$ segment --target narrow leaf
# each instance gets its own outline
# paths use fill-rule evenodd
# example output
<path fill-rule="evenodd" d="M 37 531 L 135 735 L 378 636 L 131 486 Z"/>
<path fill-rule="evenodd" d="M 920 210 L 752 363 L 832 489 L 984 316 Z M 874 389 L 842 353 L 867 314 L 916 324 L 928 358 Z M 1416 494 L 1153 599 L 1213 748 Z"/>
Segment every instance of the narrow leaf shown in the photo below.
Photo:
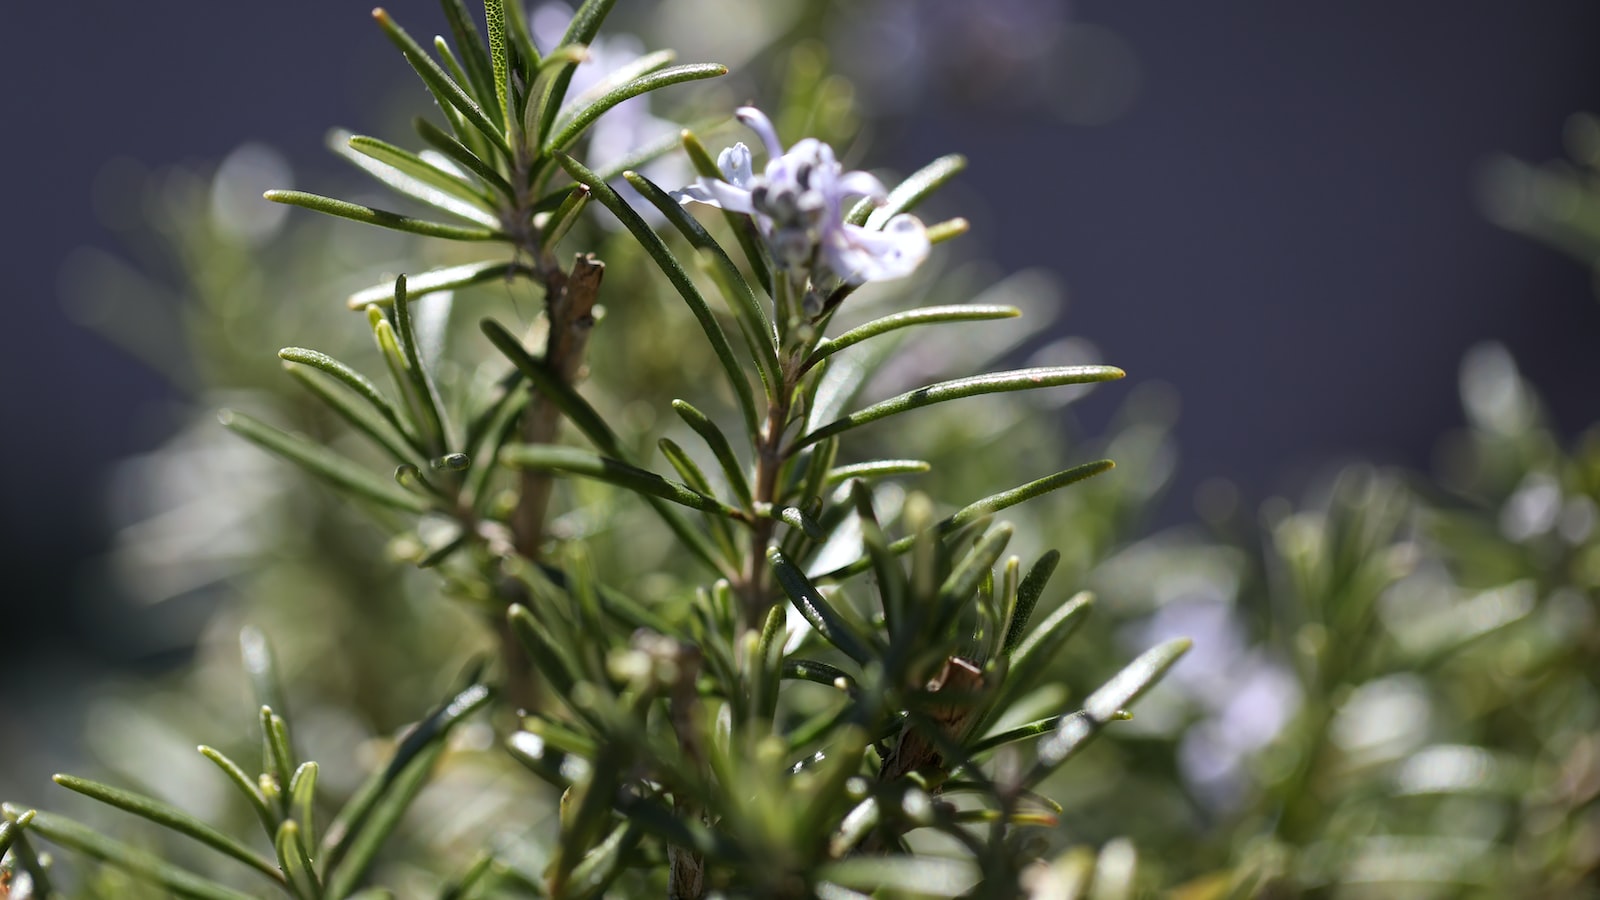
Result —
<path fill-rule="evenodd" d="M 68 789 L 149 820 L 193 839 L 258 870 L 281 884 L 282 875 L 273 864 L 236 840 L 194 817 L 151 798 L 71 775 L 59 774 L 52 776 L 55 783 Z"/>
<path fill-rule="evenodd" d="M 748 433 L 755 434 L 759 429 L 755 400 L 748 380 L 721 326 L 710 308 L 682 266 L 650 227 L 610 186 L 599 180 L 595 174 L 568 156 L 558 153 L 558 161 L 575 180 L 588 186 L 594 193 L 595 198 L 619 219 L 653 259 L 688 305 L 712 346 L 739 401 Z"/>
<path fill-rule="evenodd" d="M 937 524 L 939 534 L 949 534 L 994 513 L 1109 470 L 1115 467 L 1111 460 L 1101 460 L 1078 466 L 1012 489 L 992 495 L 970 504 Z M 853 562 L 817 576 L 818 580 L 839 580 L 864 571 L 872 565 L 866 556 Z M 888 550 L 897 555 L 907 552 L 915 544 L 915 534 L 893 541 Z"/>
<path fill-rule="evenodd" d="M 354 843 L 371 830 L 367 826 L 380 805 L 397 792 L 404 794 L 408 787 L 401 782 L 404 777 L 423 778 L 445 745 L 445 739 L 454 727 L 490 700 L 493 692 L 485 685 L 473 684 L 436 708 L 402 738 L 388 764 L 368 778 L 332 822 L 323 838 L 324 873 L 334 872 Z M 342 892 L 336 888 L 337 874 L 328 874 L 328 892 L 335 897 L 344 897 L 359 879 L 358 873 Z M 413 788 L 421 787 L 419 779 Z"/>
<path fill-rule="evenodd" d="M 937 159 L 910 176 L 890 191 L 885 203 L 871 210 L 864 223 L 869 229 L 880 230 L 896 215 L 910 210 L 965 168 L 967 159 L 955 153 Z"/>
<path fill-rule="evenodd" d="M 252 900 L 251 895 L 244 894 L 178 867 L 146 852 L 101 835 L 85 825 L 59 815 L 37 812 L 27 829 L 54 843 L 72 849 L 122 870 L 139 879 L 165 888 L 178 896 L 200 900 Z"/>
<path fill-rule="evenodd" d="M 856 632 L 854 628 L 822 595 L 803 573 L 786 559 L 781 551 L 774 547 L 768 549 L 767 555 L 775 576 L 786 594 L 819 635 L 859 663 L 867 665 L 874 656 L 869 638 Z"/>
<path fill-rule="evenodd" d="M 433 455 L 441 455 L 451 447 L 452 438 L 442 399 L 432 378 L 423 363 L 423 354 L 412 316 L 407 287 L 407 278 L 404 274 L 397 276 L 394 286 L 394 301 L 392 309 L 396 335 L 405 358 L 405 374 L 409 382 L 409 395 L 413 398 L 421 423 L 432 440 Z"/>
<path fill-rule="evenodd" d="M 602 23 L 615 4 L 615 0 L 585 0 L 574 15 L 559 45 L 587 45 L 592 42 Z M 541 110 L 537 127 L 529 136 L 536 146 L 542 146 L 550 135 L 558 112 L 563 103 L 576 63 L 565 63 L 554 73 Z"/>
<path fill-rule="evenodd" d="M 280 865 L 291 889 L 304 900 L 320 900 L 322 893 L 306 848 L 302 841 L 298 824 L 292 820 L 286 820 L 280 826 L 275 837 L 274 844 Z"/>
<path fill-rule="evenodd" d="M 508 51 L 507 30 L 503 0 L 485 0 L 484 4 L 488 34 L 491 91 L 483 96 L 487 99 L 492 93 L 502 127 L 513 121 L 509 96 L 510 84 L 510 63 Z"/>
<path fill-rule="evenodd" d="M 455 137 L 423 118 L 415 118 L 412 125 L 421 138 L 451 160 L 478 177 L 508 200 L 516 200 L 518 193 L 500 171 Z"/>
<path fill-rule="evenodd" d="M 462 0 L 442 0 L 441 4 L 451 29 L 462 64 L 474 94 L 484 102 L 496 96 L 497 73 L 501 69 L 491 63 L 489 55 L 485 53 L 482 38 L 479 34 L 475 23 Z M 503 126 L 505 119 L 504 103 L 489 111 L 499 113 L 499 119 L 495 124 Z M 486 0 L 485 7 L 498 7 L 500 0 Z"/>
<path fill-rule="evenodd" d="M 520 341 L 499 323 L 491 319 L 482 319 L 479 327 L 490 341 L 529 381 L 535 390 L 547 399 L 603 453 L 613 456 L 623 456 L 623 450 L 615 434 L 595 409 L 572 387 L 526 350 Z"/>
<path fill-rule="evenodd" d="M 391 40 L 397 46 L 441 106 L 452 107 L 497 148 L 509 156 L 509 148 L 501 131 L 483 110 L 385 11 L 381 8 L 373 10 L 373 17 Z"/>
<path fill-rule="evenodd" d="M 671 402 L 674 410 L 684 422 L 702 438 L 717 460 L 722 469 L 732 491 L 746 509 L 752 508 L 753 498 L 746 476 L 735 455 L 732 446 L 725 434 L 702 412 L 686 401 L 677 398 Z"/>
<path fill-rule="evenodd" d="M 1077 752 L 1108 723 L 1119 718 L 1124 709 L 1151 687 L 1193 645 L 1190 640 L 1182 638 L 1168 641 L 1147 651 L 1087 698 L 1082 715 L 1065 717 L 1055 732 L 1040 743 L 1037 762 L 1024 782 L 1030 786 L 1037 783 Z"/>
<path fill-rule="evenodd" d="M 773 282 L 770 262 L 763 244 L 750 217 L 723 209 L 723 218 L 735 235 L 746 258 L 755 272 L 762 287 L 769 296 L 773 296 Z M 696 171 L 702 178 L 719 179 L 724 177 L 709 152 L 692 131 L 685 129 L 680 134 L 681 143 Z"/>
<path fill-rule="evenodd" d="M 497 230 L 452 225 L 414 218 L 389 211 L 364 206 L 319 195 L 289 190 L 273 190 L 265 193 L 265 198 L 271 201 L 310 209 L 327 214 L 401 231 L 452 240 L 478 241 L 506 239 L 506 235 Z"/>
<path fill-rule="evenodd" d="M 884 418 L 942 402 L 991 393 L 1027 390 L 1056 386 L 1094 383 L 1118 379 L 1126 375 L 1122 370 L 1107 366 L 1069 366 L 1065 367 L 1043 367 L 985 374 L 929 385 L 870 406 L 822 426 L 800 438 L 794 446 L 804 446 L 826 437 Z"/>
<path fill-rule="evenodd" d="M 1027 627 L 1033 611 L 1061 558 L 1059 551 L 1049 550 L 1030 569 L 1018 588 L 1016 605 L 1008 623 L 1001 651 L 1001 657 L 1010 657 L 1021 645 L 1027 632 Z"/>
<path fill-rule="evenodd" d="M 688 64 L 668 68 L 645 75 L 617 87 L 567 118 L 544 143 L 543 154 L 550 155 L 567 148 L 601 115 L 628 99 L 666 86 L 724 75 L 728 70 L 725 66 L 713 64 Z"/>
<path fill-rule="evenodd" d="M 287 363 L 313 368 L 326 374 L 337 380 L 370 404 L 396 432 L 406 439 L 419 453 L 423 452 L 416 438 L 390 402 L 370 380 L 343 363 L 323 353 L 303 348 L 289 347 L 279 351 L 278 356 Z M 393 298 L 393 283 L 388 288 L 388 297 Z"/>
<path fill-rule="evenodd" d="M 435 764 L 447 747 L 444 741 L 433 741 L 421 749 L 389 783 L 347 845 L 348 850 L 326 869 L 327 896 L 347 897 L 362 881 L 385 843 L 412 802 L 430 777 Z"/>
<path fill-rule="evenodd" d="M 273 834 L 276 827 L 276 818 L 269 808 L 266 800 L 255 781 L 239 766 L 222 752 L 208 746 L 200 745 L 197 750 L 220 769 L 235 785 L 248 801 L 269 836 Z"/>
<path fill-rule="evenodd" d="M 690 489 L 708 496 L 715 496 L 714 489 L 702 470 L 682 448 L 670 439 L 664 437 L 658 440 L 658 447 L 669 463 Z M 710 515 L 706 518 L 725 557 L 734 564 L 738 564 L 741 559 L 734 533 L 728 520 L 721 515 Z"/>
<path fill-rule="evenodd" d="M 826 481 L 829 485 L 839 484 L 853 478 L 865 480 L 903 474 L 919 474 L 931 470 L 931 463 L 923 460 L 907 459 L 886 459 L 853 464 L 832 468 L 827 472 Z"/>
<path fill-rule="evenodd" d="M 804 362 L 802 372 L 807 370 L 834 353 L 873 337 L 912 326 L 954 322 L 994 320 L 1021 316 L 1021 311 L 1013 306 L 968 304 L 928 307 L 897 313 L 865 323 L 834 338 L 825 340 L 816 347 Z"/>
<path fill-rule="evenodd" d="M 1116 465 L 1110 460 L 1101 460 L 1074 467 L 971 503 L 940 524 L 941 530 L 947 533 L 965 526 L 979 519 L 1112 469 Z"/>
<path fill-rule="evenodd" d="M 629 171 L 623 177 L 648 201 L 696 248 L 703 268 L 718 287 L 740 327 L 747 343 L 760 366 L 764 381 L 773 392 L 782 379 L 777 354 L 777 332 L 763 305 L 727 253 L 676 199 L 639 173 Z"/>
<path fill-rule="evenodd" d="M 303 438 L 282 431 L 244 414 L 231 410 L 222 410 L 218 417 L 221 424 L 256 444 L 293 462 L 345 491 L 384 506 L 407 512 L 422 513 L 431 507 L 427 500 L 403 489 L 328 449 Z"/>
<path fill-rule="evenodd" d="M 495 260 L 486 260 L 433 270 L 407 277 L 407 295 L 412 300 L 431 293 L 454 290 L 474 285 L 504 279 L 521 269 L 517 263 Z M 351 310 L 361 310 L 371 305 L 383 307 L 392 305 L 394 298 L 394 278 L 390 277 L 379 283 L 351 294 L 345 302 Z"/>
<path fill-rule="evenodd" d="M 544 471 L 555 471 L 584 476 L 611 483 L 635 492 L 667 500 L 705 512 L 716 512 L 734 519 L 739 517 L 738 511 L 714 498 L 692 490 L 681 484 L 618 460 L 575 448 L 552 445 L 512 445 L 501 451 L 501 460 L 508 465 Z"/>
<path fill-rule="evenodd" d="M 882 891 L 898 896 L 904 894 L 920 897 L 951 898 L 962 896 L 979 882 L 979 870 L 969 860 L 928 856 L 876 856 L 860 855 L 826 865 L 815 873 L 816 877 L 845 887 L 874 893 Z"/>
<path fill-rule="evenodd" d="M 966 751 L 970 756 L 977 756 L 1005 745 L 1038 737 L 1056 730 L 1069 716 L 1083 716 L 1087 714 L 1080 711 L 1069 714 L 1058 715 L 1038 720 L 988 736 L 972 744 Z"/>
<path fill-rule="evenodd" d="M 520 604 L 514 604 L 508 609 L 507 618 L 514 635 L 518 638 L 529 658 L 565 701 L 574 684 L 584 675 L 577 662 L 569 656 L 564 642 L 554 637 L 536 617 Z"/>
<path fill-rule="evenodd" d="M 315 845 L 314 803 L 316 786 L 319 769 L 318 764 L 311 760 L 301 764 L 291 778 L 289 788 L 291 812 L 301 828 L 303 842 L 307 847 Z"/>
<path fill-rule="evenodd" d="M 467 201 L 457 195 L 459 189 L 441 189 L 426 179 L 417 177 L 404 167 L 385 162 L 354 149 L 348 142 L 348 135 L 335 131 L 329 138 L 329 147 L 337 154 L 393 190 L 449 214 L 491 229 L 499 228 L 500 219 L 486 207 L 488 203 L 479 196 Z"/>
<path fill-rule="evenodd" d="M 829 664 L 813 660 L 799 659 L 788 659 L 783 662 L 781 673 L 783 678 L 808 681 L 829 686 L 853 694 L 858 690 L 855 679 L 842 670 Z"/>
<path fill-rule="evenodd" d="M 471 205 L 475 212 L 471 217 L 492 227 L 497 227 L 500 221 L 495 214 L 496 206 L 482 189 L 467 181 L 459 174 L 406 150 L 374 137 L 335 132 L 334 140 L 341 142 L 349 150 L 382 164 Z"/>

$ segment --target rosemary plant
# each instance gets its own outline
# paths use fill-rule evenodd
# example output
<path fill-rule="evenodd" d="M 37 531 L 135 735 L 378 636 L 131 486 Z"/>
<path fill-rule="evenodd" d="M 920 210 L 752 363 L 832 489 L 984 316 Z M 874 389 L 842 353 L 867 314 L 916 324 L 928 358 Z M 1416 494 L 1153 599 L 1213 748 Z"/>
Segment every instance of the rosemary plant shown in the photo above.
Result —
<path fill-rule="evenodd" d="M 322 351 L 295 346 L 278 351 L 287 373 L 370 448 L 310 438 L 233 409 L 219 415 L 228 429 L 310 472 L 384 528 L 397 561 L 436 572 L 438 589 L 477 613 L 497 648 L 400 736 L 363 785 L 338 800 L 319 791 L 319 763 L 302 757 L 267 638 L 248 629 L 241 646 L 259 708 L 260 762 L 199 748 L 257 819 L 266 841 L 222 830 L 153 797 L 76 776 L 57 776 L 60 786 L 162 826 L 236 865 L 233 873 L 181 851 L 154 853 L 53 813 L 7 805 L 0 837 L 12 886 L 42 897 L 122 891 L 55 872 L 41 841 L 99 861 L 123 878 L 187 897 L 234 898 L 271 891 L 301 900 L 392 895 L 373 878 L 386 857 L 428 869 L 427 848 L 396 839 L 403 819 L 466 723 L 488 709 L 504 753 L 559 794 L 551 817 L 508 808 L 504 829 L 548 829 L 537 860 L 490 849 L 433 887 L 445 896 L 681 897 L 1045 896 L 1098 865 L 1104 897 L 1132 893 L 1129 845 L 1029 869 L 1045 847 L 1033 834 L 1062 811 L 1040 786 L 1142 695 L 1189 647 L 1181 637 L 1155 645 L 1079 702 L 1063 706 L 1054 661 L 1093 604 L 1049 589 L 1060 554 L 1008 555 L 1015 529 L 996 515 L 1110 469 L 1110 460 L 1089 460 L 953 505 L 933 478 L 908 495 L 901 483 L 933 469 L 908 446 L 889 458 L 863 453 L 860 436 L 948 401 L 1117 380 L 1123 372 L 1103 365 L 1044 366 L 957 376 L 867 402 L 868 374 L 896 357 L 870 350 L 932 325 L 956 335 L 1021 311 L 995 303 L 916 304 L 840 329 L 877 283 L 911 276 L 937 245 L 967 230 L 961 218 L 925 225 L 912 211 L 963 168 L 959 156 L 939 158 L 890 189 L 869 172 L 844 170 L 828 143 L 807 137 L 786 145 L 760 110 L 743 106 L 734 116 L 759 149 L 738 141 L 714 156 L 690 129 L 615 159 L 597 160 L 590 132 L 634 97 L 726 73 L 718 64 L 675 64 L 671 52 L 643 54 L 573 89 L 613 2 L 584 2 L 556 39 L 539 39 L 518 4 L 485 0 L 483 33 L 460 0 L 441 2 L 452 39 L 420 43 L 380 8 L 372 15 L 437 102 L 443 125 L 419 119 L 417 152 L 373 137 L 341 135 L 334 149 L 400 194 L 448 216 L 444 221 L 298 191 L 269 191 L 266 199 L 452 244 L 450 264 L 383 280 L 347 299 L 371 332 L 389 387 Z M 705 356 L 712 377 L 669 406 L 695 444 L 647 434 L 585 389 L 590 348 L 631 327 L 642 291 L 607 288 L 607 260 L 593 252 L 564 252 L 596 204 L 624 230 L 641 271 L 686 305 L 695 341 L 630 336 L 667 363 Z M 446 355 L 447 296 L 471 287 L 524 285 L 543 297 L 531 326 L 484 316 L 473 354 Z M 671 580 L 624 579 L 603 564 L 659 539 L 633 527 L 573 534 L 555 516 L 602 502 L 646 509 L 666 541 Z M 699 174 L 692 184 L 657 184 L 641 168 L 676 153 Z M 721 210 L 697 219 L 693 204 Z"/>

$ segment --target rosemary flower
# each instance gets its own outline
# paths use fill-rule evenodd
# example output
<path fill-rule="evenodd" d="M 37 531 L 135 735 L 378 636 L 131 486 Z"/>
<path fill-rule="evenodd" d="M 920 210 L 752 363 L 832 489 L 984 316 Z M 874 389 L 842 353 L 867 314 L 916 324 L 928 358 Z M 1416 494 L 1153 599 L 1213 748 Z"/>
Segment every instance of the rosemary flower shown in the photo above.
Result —
<path fill-rule="evenodd" d="M 722 151 L 717 160 L 722 179 L 703 179 L 675 193 L 679 200 L 699 202 L 752 216 L 779 269 L 810 273 L 813 285 L 831 276 L 850 284 L 904 277 L 926 258 L 930 244 L 923 223 L 909 214 L 895 215 L 880 231 L 846 222 L 847 200 L 863 197 L 880 204 L 887 198 L 884 186 L 875 176 L 863 171 L 843 171 L 830 146 L 813 138 L 802 139 L 785 152 L 769 119 L 757 109 L 745 106 L 737 111 L 737 118 L 760 137 L 769 157 L 763 173 L 755 174 L 751 151 L 742 141 Z"/>

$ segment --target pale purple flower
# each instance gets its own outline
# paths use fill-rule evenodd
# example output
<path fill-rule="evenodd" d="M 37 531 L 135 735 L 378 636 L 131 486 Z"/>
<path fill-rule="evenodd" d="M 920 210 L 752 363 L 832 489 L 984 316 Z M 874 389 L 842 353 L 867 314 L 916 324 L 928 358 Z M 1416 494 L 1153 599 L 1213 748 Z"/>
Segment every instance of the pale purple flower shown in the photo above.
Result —
<path fill-rule="evenodd" d="M 681 201 L 700 202 L 753 217 L 779 268 L 811 273 L 813 284 L 829 274 L 851 284 L 897 278 L 910 274 L 926 257 L 931 246 L 922 222 L 908 214 L 895 215 L 879 230 L 846 223 L 847 201 L 862 197 L 880 205 L 886 198 L 885 188 L 878 179 L 865 171 L 844 171 L 829 145 L 813 138 L 803 139 L 785 152 L 768 117 L 750 106 L 737 110 L 737 118 L 760 137 L 769 159 L 761 175 L 755 173 L 751 151 L 742 141 L 722 151 L 717 160 L 722 179 L 703 179 L 674 194 Z"/>

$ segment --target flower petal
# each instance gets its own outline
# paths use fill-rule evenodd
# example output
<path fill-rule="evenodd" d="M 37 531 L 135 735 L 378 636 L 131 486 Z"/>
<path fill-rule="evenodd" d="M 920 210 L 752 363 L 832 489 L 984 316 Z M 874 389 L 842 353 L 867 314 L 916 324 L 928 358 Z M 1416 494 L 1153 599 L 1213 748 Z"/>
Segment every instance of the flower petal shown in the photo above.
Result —
<path fill-rule="evenodd" d="M 824 253 L 829 267 L 846 282 L 858 284 L 867 281 L 888 280 L 907 276 L 927 257 L 931 245 L 922 222 L 910 214 L 900 214 L 891 219 L 880 232 L 849 224 L 842 224 L 829 232 L 824 243 Z"/>
<path fill-rule="evenodd" d="M 840 198 L 853 195 L 869 198 L 880 205 L 887 197 L 886 188 L 879 179 L 865 171 L 850 171 L 840 176 L 837 180 L 835 188 Z"/>
<path fill-rule="evenodd" d="M 748 189 L 753 176 L 752 157 L 750 150 L 744 143 L 740 142 L 723 150 L 718 156 L 717 167 L 727 182 L 741 188 Z"/>
<path fill-rule="evenodd" d="M 703 182 L 711 192 L 720 207 L 731 212 L 750 214 L 754 212 L 750 191 L 724 182 L 712 180 Z"/>
<path fill-rule="evenodd" d="M 736 110 L 735 115 L 738 120 L 752 130 L 761 138 L 770 158 L 776 158 L 783 155 L 783 148 L 777 137 L 774 126 L 765 114 L 753 107 L 746 106 Z"/>
<path fill-rule="evenodd" d="M 678 190 L 671 191 L 670 196 L 681 204 L 694 202 L 721 207 L 720 201 L 701 183 L 696 182 L 687 185 Z"/>

